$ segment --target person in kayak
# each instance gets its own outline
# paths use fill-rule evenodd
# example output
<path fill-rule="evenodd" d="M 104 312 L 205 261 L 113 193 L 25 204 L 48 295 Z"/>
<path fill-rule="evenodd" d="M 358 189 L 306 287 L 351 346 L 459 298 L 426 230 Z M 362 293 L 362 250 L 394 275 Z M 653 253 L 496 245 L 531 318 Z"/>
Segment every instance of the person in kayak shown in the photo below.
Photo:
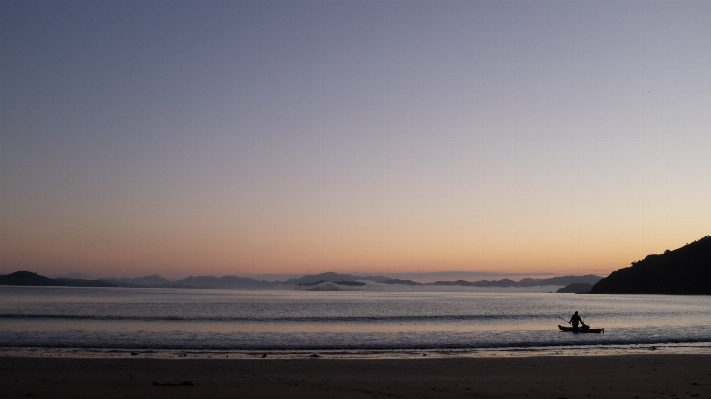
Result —
<path fill-rule="evenodd" d="M 584 325 L 584 323 L 581 318 L 578 314 L 578 311 L 575 311 L 575 312 L 572 316 L 569 322 L 572 324 L 573 328 L 574 331 L 578 331 L 578 324 L 581 323 Z"/>

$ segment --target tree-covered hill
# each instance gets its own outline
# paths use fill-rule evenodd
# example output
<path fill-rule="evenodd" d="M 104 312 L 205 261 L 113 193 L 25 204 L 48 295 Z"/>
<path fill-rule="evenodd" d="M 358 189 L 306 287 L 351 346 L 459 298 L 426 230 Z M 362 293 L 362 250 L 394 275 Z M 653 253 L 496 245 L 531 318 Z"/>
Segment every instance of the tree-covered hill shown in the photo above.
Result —
<path fill-rule="evenodd" d="M 624 268 L 614 272 L 594 285 L 590 293 L 597 294 L 665 294 L 688 295 L 711 295 L 711 236 L 707 236 L 699 240 L 672 251 L 668 250 L 661 254 L 648 255 L 644 260 L 633 262 L 632 266 Z"/>

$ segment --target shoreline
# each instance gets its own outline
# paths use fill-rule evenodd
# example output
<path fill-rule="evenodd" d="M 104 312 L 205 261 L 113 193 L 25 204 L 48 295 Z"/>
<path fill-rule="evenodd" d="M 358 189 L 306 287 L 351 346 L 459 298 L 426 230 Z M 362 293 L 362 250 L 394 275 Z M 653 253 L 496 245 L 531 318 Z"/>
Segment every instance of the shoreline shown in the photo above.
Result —
<path fill-rule="evenodd" d="M 329 359 L 325 358 L 257 360 L 249 359 L 196 359 L 102 358 L 0 357 L 0 393 L 7 398 L 33 397 L 72 398 L 122 398 L 128 396 L 159 398 L 237 397 L 266 398 L 308 397 L 313 398 L 395 398 L 399 397 L 442 398 L 636 398 L 711 398 L 711 355 L 673 354 L 655 354 L 642 355 L 596 356 L 537 356 L 506 358 L 349 359 Z"/>
<path fill-rule="evenodd" d="M 563 346 L 485 348 L 467 349 L 447 348 L 425 349 L 352 350 L 227 350 L 165 349 L 127 348 L 55 348 L 33 347 L 0 347 L 0 357 L 59 358 L 75 358 L 118 359 L 122 358 L 145 359 L 207 359 L 218 358 L 241 359 L 309 359 L 314 357 L 328 359 L 411 359 L 434 358 L 450 359 L 463 358 L 502 358 L 576 356 L 601 356 L 652 355 L 684 355 L 688 354 L 711 355 L 711 342 L 699 343 L 673 343 L 651 344 Z"/>

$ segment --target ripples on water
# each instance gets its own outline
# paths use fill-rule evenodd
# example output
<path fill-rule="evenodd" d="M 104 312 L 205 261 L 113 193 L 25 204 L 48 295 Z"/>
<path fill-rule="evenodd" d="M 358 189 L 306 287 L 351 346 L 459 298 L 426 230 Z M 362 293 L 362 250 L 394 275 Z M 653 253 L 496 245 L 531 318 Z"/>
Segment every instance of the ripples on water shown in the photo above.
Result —
<path fill-rule="evenodd" d="M 413 293 L 192 290 L 40 287 L 0 287 L 0 347 L 222 350 L 471 350 L 486 348 L 518 348 L 690 343 L 711 343 L 711 296 L 599 295 L 441 292 Z M 558 332 L 557 326 L 576 309 L 592 327 L 605 327 L 605 334 L 575 334 Z"/>

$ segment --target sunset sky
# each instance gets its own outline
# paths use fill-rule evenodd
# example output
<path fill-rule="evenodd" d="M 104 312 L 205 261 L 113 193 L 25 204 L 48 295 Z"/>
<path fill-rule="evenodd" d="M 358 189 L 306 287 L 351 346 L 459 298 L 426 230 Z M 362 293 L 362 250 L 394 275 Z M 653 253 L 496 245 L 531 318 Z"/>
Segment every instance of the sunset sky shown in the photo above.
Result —
<path fill-rule="evenodd" d="M 199 275 L 297 274 L 330 271 L 357 273 L 479 271 L 506 273 L 607 274 L 651 253 L 678 248 L 711 232 L 711 2 L 511 2 L 325 1 L 252 2 L 224 1 L 4 1 L 0 2 L 0 274 L 29 269 L 48 276 L 133 277 L 156 273 L 171 278 Z"/>

